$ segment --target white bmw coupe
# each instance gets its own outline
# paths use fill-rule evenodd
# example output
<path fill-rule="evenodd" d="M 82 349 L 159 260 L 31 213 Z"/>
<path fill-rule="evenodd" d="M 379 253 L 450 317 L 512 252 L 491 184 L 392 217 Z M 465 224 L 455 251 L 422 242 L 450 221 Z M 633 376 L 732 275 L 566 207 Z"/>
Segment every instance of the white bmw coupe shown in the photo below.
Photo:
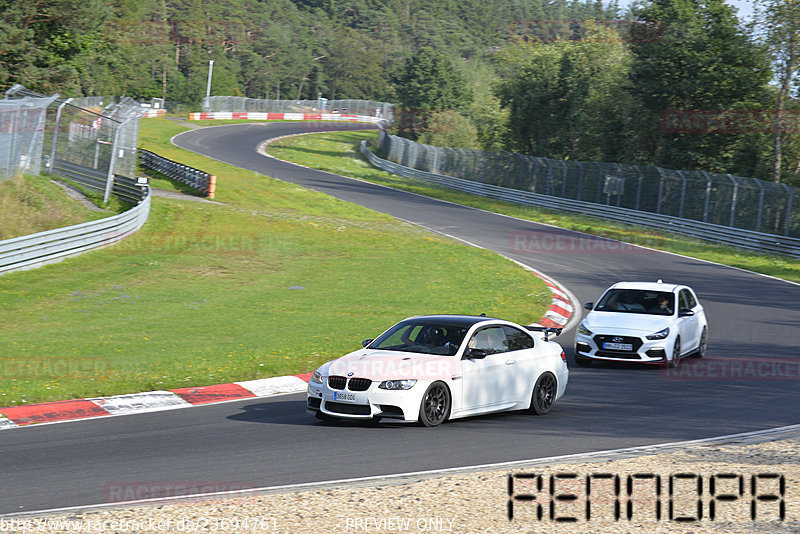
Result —
<path fill-rule="evenodd" d="M 688 356 L 701 357 L 705 354 L 708 336 L 708 326 L 704 310 L 693 290 L 685 285 L 668 284 L 659 282 L 620 282 L 607 289 L 596 304 L 588 302 L 584 307 L 590 311 L 580 324 L 576 337 L 575 353 L 576 363 L 580 365 L 589 365 L 594 360 L 658 364 L 670 367 L 677 366 L 681 358 Z"/>
<path fill-rule="evenodd" d="M 392 327 L 377 338 L 365 340 L 361 349 L 324 364 L 314 372 L 308 386 L 307 411 L 321 419 L 371 419 L 404 422 L 420 422 L 426 426 L 436 426 L 448 420 L 485 413 L 512 410 L 529 410 L 537 415 L 549 412 L 554 402 L 564 394 L 568 379 L 566 357 L 560 345 L 549 339 L 549 335 L 558 335 L 561 330 L 535 326 L 524 327 L 508 321 L 482 316 L 433 315 L 408 318 Z"/>

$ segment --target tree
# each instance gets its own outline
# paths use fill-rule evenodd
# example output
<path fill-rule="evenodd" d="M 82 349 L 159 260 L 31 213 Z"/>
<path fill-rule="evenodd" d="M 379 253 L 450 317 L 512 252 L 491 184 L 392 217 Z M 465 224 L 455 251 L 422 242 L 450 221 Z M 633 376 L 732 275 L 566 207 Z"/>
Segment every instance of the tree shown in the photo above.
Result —
<path fill-rule="evenodd" d="M 698 168 L 729 172 L 735 155 L 738 139 L 735 133 L 702 133 L 686 131 L 663 131 L 659 121 L 662 114 L 671 110 L 687 112 L 737 109 L 757 105 L 762 101 L 771 73 L 765 51 L 743 32 L 732 9 L 721 0 L 654 0 L 633 10 L 635 20 L 662 28 L 660 39 L 631 42 L 633 57 L 630 91 L 642 106 L 642 115 L 637 123 L 638 135 L 643 144 L 638 149 L 637 157 L 666 167 L 679 168 Z"/>
<path fill-rule="evenodd" d="M 772 178 L 775 183 L 780 183 L 782 179 L 783 137 L 784 131 L 782 123 L 787 100 L 790 96 L 791 85 L 797 83 L 798 69 L 800 65 L 800 2 L 796 0 L 761 0 L 760 25 L 764 33 L 765 40 L 769 48 L 779 85 L 774 113 L 773 132 L 773 153 Z"/>
<path fill-rule="evenodd" d="M 398 122 L 400 123 L 400 134 L 416 140 L 419 133 L 427 128 L 426 124 L 435 113 L 447 110 L 461 111 L 471 103 L 471 93 L 465 84 L 465 80 L 449 57 L 426 46 L 407 59 L 405 67 L 395 85 L 400 106 Z"/>
<path fill-rule="evenodd" d="M 503 80 L 497 85 L 496 92 L 502 104 L 509 109 L 510 149 L 532 155 L 563 159 L 600 160 L 617 160 L 624 145 L 623 121 L 630 108 L 630 100 L 624 89 L 627 83 L 630 65 L 630 55 L 620 37 L 613 29 L 588 24 L 586 38 L 581 41 L 558 41 L 550 43 L 519 43 L 504 50 L 498 57 Z"/>

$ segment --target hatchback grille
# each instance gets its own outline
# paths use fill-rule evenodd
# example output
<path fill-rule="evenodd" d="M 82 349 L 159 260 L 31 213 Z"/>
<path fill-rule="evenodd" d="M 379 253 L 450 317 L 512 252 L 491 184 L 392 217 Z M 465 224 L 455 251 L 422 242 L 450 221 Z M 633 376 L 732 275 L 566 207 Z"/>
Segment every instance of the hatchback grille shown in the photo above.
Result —
<path fill-rule="evenodd" d="M 331 389 L 343 390 L 345 387 L 347 379 L 342 376 L 329 376 L 328 380 L 328 384 Z"/>
<path fill-rule="evenodd" d="M 351 378 L 348 385 L 348 389 L 352 391 L 366 391 L 370 386 L 372 382 L 371 380 L 363 378 Z"/>
<path fill-rule="evenodd" d="M 352 415 L 370 415 L 371 410 L 369 405 L 360 405 L 340 403 L 339 402 L 325 401 L 325 409 L 330 412 Z"/>
<path fill-rule="evenodd" d="M 598 350 L 595 356 L 602 357 L 637 360 L 641 359 L 640 355 L 637 353 L 624 352 L 614 351 L 602 351 Z"/>
<path fill-rule="evenodd" d="M 637 352 L 642 345 L 642 338 L 627 336 L 601 335 L 596 335 L 594 339 L 596 346 L 605 352 L 612 352 L 616 353 L 623 352 L 623 353 L 630 352 Z M 603 343 L 606 342 L 628 344 L 632 345 L 632 351 L 619 351 L 611 349 L 603 349 Z"/>

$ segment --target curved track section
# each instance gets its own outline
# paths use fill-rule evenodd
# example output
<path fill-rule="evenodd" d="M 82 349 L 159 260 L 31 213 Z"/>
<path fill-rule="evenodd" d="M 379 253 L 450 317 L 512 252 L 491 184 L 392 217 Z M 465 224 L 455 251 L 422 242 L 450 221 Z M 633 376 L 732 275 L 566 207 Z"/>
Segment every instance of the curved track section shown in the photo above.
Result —
<path fill-rule="evenodd" d="M 331 425 L 318 422 L 304 413 L 304 395 L 290 395 L 122 417 L 18 429 L 0 436 L 0 514 L 107 502 L 120 487 L 134 490 L 148 484 L 211 483 L 263 487 L 459 467 L 703 438 L 800 423 L 797 348 L 800 344 L 800 286 L 731 268 L 634 247 L 626 247 L 602 239 L 435 200 L 281 162 L 258 154 L 255 147 L 266 138 L 310 131 L 308 125 L 273 123 L 224 126 L 190 131 L 175 137 L 175 143 L 189 150 L 347 200 L 502 253 L 558 279 L 583 302 L 593 300 L 611 283 L 625 279 L 679 281 L 694 286 L 706 307 L 710 325 L 709 363 L 703 381 L 696 376 L 669 376 L 655 368 L 597 366 L 587 369 L 572 366 L 568 392 L 546 418 L 517 413 L 473 418 L 431 429 L 409 426 Z M 761 371 L 740 381 L 713 375 L 712 369 L 730 369 L 731 363 L 757 363 Z M 559 338 L 571 357 L 574 332 L 566 332 Z"/>

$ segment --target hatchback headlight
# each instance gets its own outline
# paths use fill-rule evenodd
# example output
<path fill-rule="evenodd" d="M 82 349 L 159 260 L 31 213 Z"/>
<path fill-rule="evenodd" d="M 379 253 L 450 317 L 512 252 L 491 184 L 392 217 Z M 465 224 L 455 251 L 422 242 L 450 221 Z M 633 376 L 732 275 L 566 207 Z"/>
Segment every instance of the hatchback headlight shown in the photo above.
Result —
<path fill-rule="evenodd" d="M 322 376 L 320 372 L 319 371 L 315 371 L 310 379 L 310 382 L 313 383 L 318 384 L 322 384 Z"/>
<path fill-rule="evenodd" d="M 413 379 L 409 379 L 405 380 L 389 380 L 381 382 L 378 387 L 381 389 L 392 390 L 408 390 L 416 384 L 417 380 Z"/>
<path fill-rule="evenodd" d="M 653 334 L 648 335 L 645 337 L 649 340 L 656 340 L 665 339 L 669 334 L 669 328 L 665 328 L 665 329 L 659 331 Z"/>
<path fill-rule="evenodd" d="M 578 329 L 578 333 L 589 336 L 593 335 L 593 332 L 587 327 L 585 322 L 581 322 Z"/>

